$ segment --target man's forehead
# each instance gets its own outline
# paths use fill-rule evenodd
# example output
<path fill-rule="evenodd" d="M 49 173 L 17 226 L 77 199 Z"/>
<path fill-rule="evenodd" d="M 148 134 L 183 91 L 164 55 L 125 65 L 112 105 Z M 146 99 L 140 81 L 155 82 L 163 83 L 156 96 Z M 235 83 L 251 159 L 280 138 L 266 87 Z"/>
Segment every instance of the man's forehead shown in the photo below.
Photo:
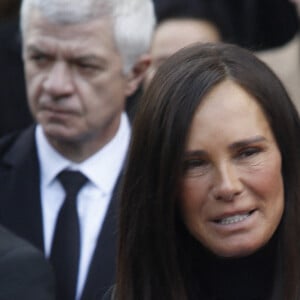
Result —
<path fill-rule="evenodd" d="M 25 45 L 25 51 L 30 54 L 42 54 L 55 57 L 60 57 L 63 59 L 82 59 L 91 61 L 98 60 L 96 61 L 103 60 L 106 56 L 108 52 L 106 48 L 96 47 L 86 47 L 86 44 L 79 41 L 77 42 L 71 43 L 68 41 L 59 41 L 61 42 L 54 41 L 54 42 L 46 38 L 45 39 L 35 40 Z"/>
<path fill-rule="evenodd" d="M 32 20 L 28 25 L 26 33 L 24 35 L 24 44 L 26 48 L 30 48 L 34 47 L 43 49 L 48 47 L 50 51 L 58 48 L 86 52 L 88 48 L 114 48 L 115 42 L 112 28 L 107 20 L 94 21 L 87 23 L 83 23 L 71 25 L 61 25 L 52 23 L 44 19 L 37 18 L 36 20 Z"/>
<path fill-rule="evenodd" d="M 111 18 L 107 17 L 102 17 L 97 19 L 93 19 L 88 21 L 84 21 L 73 23 L 62 23 L 53 21 L 44 16 L 37 10 L 31 13 L 31 16 L 28 21 L 24 34 L 34 34 L 38 35 L 39 33 L 43 35 L 52 35 L 58 37 L 64 38 L 66 36 L 72 36 L 72 34 L 75 36 L 87 34 L 96 36 L 100 29 L 102 34 L 112 34 L 113 30 L 113 23 Z"/>

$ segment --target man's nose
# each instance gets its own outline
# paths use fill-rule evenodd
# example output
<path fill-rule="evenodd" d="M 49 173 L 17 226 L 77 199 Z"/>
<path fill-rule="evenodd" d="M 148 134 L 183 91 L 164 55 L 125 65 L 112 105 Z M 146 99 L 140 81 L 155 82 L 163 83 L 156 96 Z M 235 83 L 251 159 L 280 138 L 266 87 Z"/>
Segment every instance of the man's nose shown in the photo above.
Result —
<path fill-rule="evenodd" d="M 242 192 L 243 185 L 240 179 L 238 169 L 237 171 L 236 167 L 229 162 L 227 162 L 218 167 L 217 166 L 214 182 L 213 188 L 213 192 L 215 199 L 225 201 L 231 201 L 238 195 Z"/>
<path fill-rule="evenodd" d="M 73 85 L 72 71 L 70 66 L 65 62 L 59 61 L 61 62 L 55 62 L 47 75 L 44 81 L 43 86 L 44 90 L 52 96 L 57 99 L 66 97 L 73 93 L 74 88 Z"/>

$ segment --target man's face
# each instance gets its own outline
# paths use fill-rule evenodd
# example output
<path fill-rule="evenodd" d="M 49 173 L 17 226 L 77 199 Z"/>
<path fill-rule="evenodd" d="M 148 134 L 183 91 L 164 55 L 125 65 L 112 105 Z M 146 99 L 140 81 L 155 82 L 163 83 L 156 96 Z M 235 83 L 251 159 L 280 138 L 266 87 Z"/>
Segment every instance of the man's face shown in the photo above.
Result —
<path fill-rule="evenodd" d="M 124 108 L 125 100 L 128 95 L 128 80 L 122 71 L 123 63 L 115 44 L 110 20 L 104 18 L 86 23 L 67 25 L 58 25 L 50 22 L 41 16 L 38 12 L 34 11 L 26 28 L 23 39 L 24 47 L 23 51 L 28 98 L 30 109 L 37 122 L 41 124 L 48 139 L 54 146 L 67 143 L 76 144 L 87 143 L 98 149 L 110 140 L 115 133 L 119 125 L 120 115 Z"/>

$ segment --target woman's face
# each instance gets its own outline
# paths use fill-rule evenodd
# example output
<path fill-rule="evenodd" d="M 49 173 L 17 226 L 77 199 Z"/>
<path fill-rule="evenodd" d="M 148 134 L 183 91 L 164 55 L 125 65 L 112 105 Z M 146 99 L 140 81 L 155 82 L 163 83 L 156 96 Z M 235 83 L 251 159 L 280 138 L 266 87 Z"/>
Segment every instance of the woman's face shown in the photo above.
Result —
<path fill-rule="evenodd" d="M 197 109 L 191 125 L 185 152 L 184 165 L 184 173 L 181 198 L 181 208 L 183 221 L 191 234 L 203 245 L 218 256 L 227 257 L 233 257 L 244 256 L 252 253 L 267 243 L 278 226 L 282 216 L 284 207 L 284 190 L 281 169 L 281 155 L 269 124 L 262 110 L 254 98 L 238 85 L 231 81 L 226 80 L 213 88 L 206 96 Z"/>

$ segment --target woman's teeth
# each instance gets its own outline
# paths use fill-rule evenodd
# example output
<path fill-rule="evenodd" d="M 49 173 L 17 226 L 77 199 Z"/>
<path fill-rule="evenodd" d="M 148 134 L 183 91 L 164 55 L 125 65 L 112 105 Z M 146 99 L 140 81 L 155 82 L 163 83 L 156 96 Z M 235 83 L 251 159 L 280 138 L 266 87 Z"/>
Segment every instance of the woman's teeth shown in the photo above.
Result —
<path fill-rule="evenodd" d="M 225 225 L 236 223 L 240 222 L 244 220 L 250 216 L 250 213 L 245 213 L 247 214 L 240 214 L 224 218 L 217 221 L 218 224 Z"/>

